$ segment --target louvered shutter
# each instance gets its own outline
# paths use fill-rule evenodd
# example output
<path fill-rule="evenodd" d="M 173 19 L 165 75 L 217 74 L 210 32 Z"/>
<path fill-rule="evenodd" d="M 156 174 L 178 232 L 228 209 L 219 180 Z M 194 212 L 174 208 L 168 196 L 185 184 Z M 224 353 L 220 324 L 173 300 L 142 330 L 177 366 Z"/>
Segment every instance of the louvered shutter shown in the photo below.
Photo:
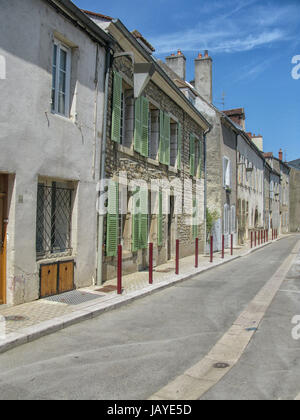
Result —
<path fill-rule="evenodd" d="M 143 97 L 141 99 L 141 143 L 140 152 L 142 156 L 148 157 L 149 153 L 149 145 L 148 147 L 149 139 L 149 102 L 147 98 Z"/>
<path fill-rule="evenodd" d="M 199 140 L 199 179 L 201 179 L 202 175 L 203 159 L 203 145 L 201 140 Z"/>
<path fill-rule="evenodd" d="M 163 111 L 160 110 L 160 131 L 159 150 L 159 161 L 160 163 L 164 163 L 165 161 L 165 150 L 164 131 L 164 115 Z"/>
<path fill-rule="evenodd" d="M 141 188 L 140 193 L 141 210 L 140 215 L 139 236 L 139 248 L 142 249 L 146 249 L 148 246 L 148 190 L 145 188 Z"/>
<path fill-rule="evenodd" d="M 162 206 L 162 191 L 159 191 L 159 206 L 158 223 L 158 227 L 157 225 L 158 231 L 158 246 L 162 246 L 163 241 L 162 238 L 163 233 L 162 231 L 163 223 Z"/>
<path fill-rule="evenodd" d="M 141 153 L 141 146 L 142 140 L 141 142 L 142 132 L 142 117 L 141 112 L 142 106 L 141 108 L 142 97 L 140 97 L 136 99 L 135 104 L 135 119 L 134 138 L 134 150 L 138 152 L 139 153 Z"/>
<path fill-rule="evenodd" d="M 194 176 L 195 172 L 195 138 L 193 134 L 191 134 L 190 137 L 190 175 Z"/>
<path fill-rule="evenodd" d="M 140 223 L 140 201 L 139 188 L 136 188 L 133 194 L 133 199 L 132 220 L 132 251 L 135 252 L 140 248 L 139 243 L 139 237 L 140 227 L 139 229 Z"/>
<path fill-rule="evenodd" d="M 167 165 L 170 165 L 170 116 L 167 114 L 165 114 L 164 117 L 164 132 L 165 150 L 165 159 L 164 163 Z"/>
<path fill-rule="evenodd" d="M 117 254 L 118 239 L 119 217 L 119 190 L 117 182 L 110 181 L 108 191 L 108 205 L 107 222 L 106 245 L 106 252 L 107 256 L 116 256 Z"/>
<path fill-rule="evenodd" d="M 122 78 L 119 73 L 115 72 L 114 71 L 113 84 L 113 96 L 112 119 L 112 126 L 111 139 L 116 142 L 120 143 L 121 133 L 121 121 L 122 87 Z"/>
<path fill-rule="evenodd" d="M 181 159 L 182 141 L 182 127 L 180 123 L 178 123 L 177 130 L 178 130 L 177 135 L 177 169 L 180 170 L 181 168 Z"/>

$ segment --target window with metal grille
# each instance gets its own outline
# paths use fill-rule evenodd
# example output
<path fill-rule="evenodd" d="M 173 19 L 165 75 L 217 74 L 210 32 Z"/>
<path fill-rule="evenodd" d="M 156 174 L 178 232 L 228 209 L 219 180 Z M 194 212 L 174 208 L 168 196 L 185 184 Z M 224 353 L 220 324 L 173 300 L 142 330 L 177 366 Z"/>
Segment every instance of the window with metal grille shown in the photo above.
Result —
<path fill-rule="evenodd" d="M 46 183 L 38 183 L 37 204 L 36 247 L 37 256 L 45 256 L 51 254 L 61 253 L 71 250 L 71 230 L 72 208 L 72 199 L 73 189 L 60 186 L 61 184 L 56 182 Z"/>

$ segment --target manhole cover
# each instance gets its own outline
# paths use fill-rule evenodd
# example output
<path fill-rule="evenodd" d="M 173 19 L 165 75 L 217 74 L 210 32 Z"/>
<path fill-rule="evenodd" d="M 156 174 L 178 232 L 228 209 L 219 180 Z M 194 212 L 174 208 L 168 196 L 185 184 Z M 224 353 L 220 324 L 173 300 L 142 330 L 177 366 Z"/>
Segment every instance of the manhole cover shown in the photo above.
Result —
<path fill-rule="evenodd" d="M 213 367 L 217 369 L 224 369 L 230 367 L 230 365 L 226 363 L 222 363 L 220 362 L 213 365 Z"/>
<path fill-rule="evenodd" d="M 11 315 L 13 316 L 5 316 L 5 321 L 26 321 L 24 320 L 29 319 L 23 316 L 15 315 Z"/>
<path fill-rule="evenodd" d="M 95 291 L 99 292 L 108 293 L 114 291 L 118 290 L 117 289 L 117 287 L 113 285 L 106 285 L 108 286 L 104 286 L 103 288 L 95 290 Z"/>

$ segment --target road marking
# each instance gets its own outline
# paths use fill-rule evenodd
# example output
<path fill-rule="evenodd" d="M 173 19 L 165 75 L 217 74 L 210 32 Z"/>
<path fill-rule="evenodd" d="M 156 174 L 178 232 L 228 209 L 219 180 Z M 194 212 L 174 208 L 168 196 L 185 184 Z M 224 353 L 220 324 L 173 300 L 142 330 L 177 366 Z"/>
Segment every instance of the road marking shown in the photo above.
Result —
<path fill-rule="evenodd" d="M 300 294 L 300 291 L 292 290 L 288 290 L 280 289 L 279 292 L 293 293 Z"/>
<path fill-rule="evenodd" d="M 232 326 L 216 344 L 208 354 L 199 362 L 187 370 L 181 375 L 151 396 L 150 395 L 149 400 L 194 400 L 198 399 L 219 382 L 232 368 L 238 362 L 256 331 L 262 319 L 273 300 L 300 251 L 299 247 L 300 241 L 298 241 L 293 250 L 269 281 L 262 288 L 237 319 Z M 219 362 L 230 365 L 222 369 L 215 368 L 214 365 Z"/>

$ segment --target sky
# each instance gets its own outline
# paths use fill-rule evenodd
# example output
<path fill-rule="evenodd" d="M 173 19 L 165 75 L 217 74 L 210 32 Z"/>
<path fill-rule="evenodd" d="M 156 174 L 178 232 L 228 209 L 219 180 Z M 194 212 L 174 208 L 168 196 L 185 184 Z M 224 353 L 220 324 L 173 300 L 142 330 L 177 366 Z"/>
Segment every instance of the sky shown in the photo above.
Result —
<path fill-rule="evenodd" d="M 187 58 L 187 81 L 194 80 L 194 60 L 200 52 L 208 51 L 213 60 L 213 102 L 218 108 L 223 109 L 222 97 L 225 92 L 225 109 L 244 107 L 246 115 L 246 131 L 264 136 L 264 152 L 273 152 L 276 157 L 280 148 L 284 151 L 284 157 L 289 161 L 300 158 L 300 77 L 296 80 L 291 74 L 297 63 L 292 63 L 293 57 L 298 56 L 300 61 L 300 0 L 180 0 L 112 0 L 105 2 L 98 0 L 73 0 L 78 7 L 111 16 L 120 19 L 129 30 L 137 29 L 155 48 L 155 57 L 162 59 L 180 49 Z M 296 68 L 293 75 L 300 73 Z"/>

